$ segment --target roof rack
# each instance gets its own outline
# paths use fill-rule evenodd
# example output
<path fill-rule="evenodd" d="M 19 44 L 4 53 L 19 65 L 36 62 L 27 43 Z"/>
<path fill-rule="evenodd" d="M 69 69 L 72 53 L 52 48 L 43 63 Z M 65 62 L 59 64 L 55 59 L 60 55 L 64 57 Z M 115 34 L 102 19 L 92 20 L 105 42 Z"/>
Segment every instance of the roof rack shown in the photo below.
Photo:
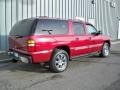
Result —
<path fill-rule="evenodd" d="M 53 19 L 64 20 L 68 20 L 70 19 L 60 18 L 55 17 L 43 16 L 36 16 L 37 18 L 44 19 Z"/>
<path fill-rule="evenodd" d="M 38 18 L 50 18 L 47 16 L 35 16 Z"/>

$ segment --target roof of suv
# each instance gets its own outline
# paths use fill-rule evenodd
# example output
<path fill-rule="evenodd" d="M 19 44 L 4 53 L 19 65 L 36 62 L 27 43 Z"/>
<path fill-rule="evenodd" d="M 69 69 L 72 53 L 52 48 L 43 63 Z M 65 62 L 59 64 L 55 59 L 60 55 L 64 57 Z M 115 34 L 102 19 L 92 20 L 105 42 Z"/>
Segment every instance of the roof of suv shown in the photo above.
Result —
<path fill-rule="evenodd" d="M 71 20 L 71 21 L 84 23 L 88 24 L 92 24 L 88 22 L 87 22 L 77 19 L 69 19 L 57 18 L 50 18 L 45 16 L 43 17 L 37 17 L 27 18 L 30 19 L 40 19 L 38 20 L 43 19 L 47 19 L 51 20 L 49 19 L 54 20 L 63 20 L 67 21 Z"/>
<path fill-rule="evenodd" d="M 43 17 L 37 17 L 37 19 L 46 19 L 59 20 L 64 20 L 68 21 L 68 20 L 80 22 L 86 23 L 84 21 L 77 19 L 69 19 L 59 18 L 55 18 Z"/>

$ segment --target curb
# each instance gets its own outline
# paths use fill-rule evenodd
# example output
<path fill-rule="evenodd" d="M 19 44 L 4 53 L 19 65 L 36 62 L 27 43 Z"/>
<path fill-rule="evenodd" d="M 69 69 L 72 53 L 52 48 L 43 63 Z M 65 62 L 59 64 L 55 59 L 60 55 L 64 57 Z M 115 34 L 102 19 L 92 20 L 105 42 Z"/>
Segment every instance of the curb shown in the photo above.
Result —
<path fill-rule="evenodd" d="M 8 58 L 10 59 L 6 59 L 0 60 L 0 63 L 6 63 L 11 62 L 12 58 Z"/>
<path fill-rule="evenodd" d="M 112 45 L 119 44 L 120 44 L 120 41 L 114 41 L 116 42 L 111 42 Z"/>

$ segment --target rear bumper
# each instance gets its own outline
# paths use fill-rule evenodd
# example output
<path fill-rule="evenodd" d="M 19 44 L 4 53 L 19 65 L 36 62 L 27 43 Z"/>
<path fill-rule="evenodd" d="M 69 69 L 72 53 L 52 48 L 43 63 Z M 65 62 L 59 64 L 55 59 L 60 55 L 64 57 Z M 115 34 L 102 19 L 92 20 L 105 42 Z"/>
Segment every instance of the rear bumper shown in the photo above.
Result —
<path fill-rule="evenodd" d="M 23 62 L 26 63 L 39 63 L 48 62 L 49 61 L 51 56 L 52 50 L 47 51 L 33 52 L 28 52 L 30 53 L 25 52 L 18 50 L 20 51 L 16 50 L 9 50 L 8 54 L 11 56 L 12 56 L 12 58 Z"/>
<path fill-rule="evenodd" d="M 29 55 L 22 54 L 15 51 L 10 51 L 9 50 L 8 55 L 12 57 L 12 59 L 14 59 L 20 61 L 24 63 L 34 63 L 32 61 L 32 57 Z"/>

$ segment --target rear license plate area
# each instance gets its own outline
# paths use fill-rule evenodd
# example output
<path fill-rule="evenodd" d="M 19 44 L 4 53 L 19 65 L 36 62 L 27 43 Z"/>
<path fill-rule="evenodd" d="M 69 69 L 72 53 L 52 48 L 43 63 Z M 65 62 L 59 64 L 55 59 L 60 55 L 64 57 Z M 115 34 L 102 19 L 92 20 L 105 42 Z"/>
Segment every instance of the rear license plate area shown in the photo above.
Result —
<path fill-rule="evenodd" d="M 24 63 L 29 63 L 28 58 L 22 57 L 20 57 L 20 60 Z"/>

